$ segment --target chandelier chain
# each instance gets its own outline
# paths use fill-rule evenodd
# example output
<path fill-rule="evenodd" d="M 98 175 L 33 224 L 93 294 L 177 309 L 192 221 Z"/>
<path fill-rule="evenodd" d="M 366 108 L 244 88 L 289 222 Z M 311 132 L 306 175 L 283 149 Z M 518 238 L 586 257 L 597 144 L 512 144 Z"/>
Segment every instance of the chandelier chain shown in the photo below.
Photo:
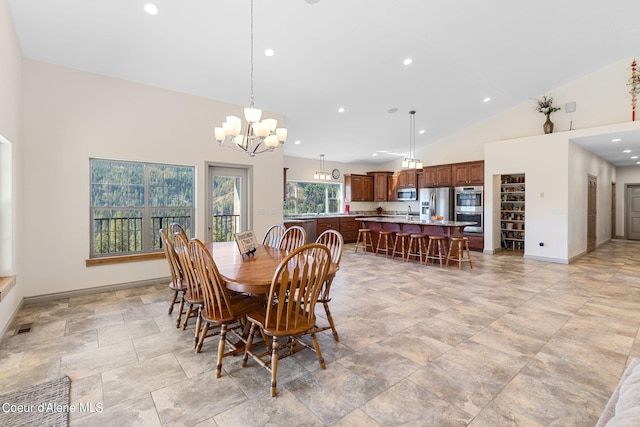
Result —
<path fill-rule="evenodd" d="M 250 66 L 250 96 L 251 98 L 250 103 L 250 107 L 254 109 L 254 82 L 253 78 L 254 64 L 254 25 L 253 21 L 254 17 L 254 13 L 253 8 L 254 4 L 253 0 L 251 0 L 250 5 Z"/>

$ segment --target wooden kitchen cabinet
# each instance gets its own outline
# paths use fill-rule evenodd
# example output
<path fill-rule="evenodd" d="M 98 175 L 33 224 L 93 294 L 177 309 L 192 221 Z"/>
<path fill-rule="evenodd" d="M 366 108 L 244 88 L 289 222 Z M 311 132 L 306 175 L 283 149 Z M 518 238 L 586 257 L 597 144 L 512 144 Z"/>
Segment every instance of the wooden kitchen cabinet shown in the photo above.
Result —
<path fill-rule="evenodd" d="M 374 201 L 388 201 L 388 195 L 389 191 L 388 186 L 388 177 L 392 175 L 392 172 L 374 171 L 376 172 L 367 172 L 367 176 L 368 175 L 373 177 L 373 187 Z"/>
<path fill-rule="evenodd" d="M 398 178 L 397 174 L 393 174 L 388 177 L 387 183 L 388 181 L 388 191 L 387 200 L 390 201 L 397 201 Z"/>
<path fill-rule="evenodd" d="M 373 185 L 374 181 L 372 176 L 367 175 L 345 174 L 345 198 L 346 202 L 361 201 L 374 201 Z"/>
<path fill-rule="evenodd" d="M 454 181 L 454 186 L 479 185 L 484 185 L 484 161 L 477 161 L 475 162 L 469 162 L 456 164 L 452 165 L 452 169 Z"/>
<path fill-rule="evenodd" d="M 452 165 L 442 165 L 426 167 L 423 170 L 423 178 L 425 187 L 440 187 L 451 186 L 453 185 L 452 174 Z"/>
<path fill-rule="evenodd" d="M 397 178 L 397 185 L 396 189 L 409 188 L 417 188 L 417 170 L 412 169 L 410 170 L 403 170 L 396 172 Z"/>
<path fill-rule="evenodd" d="M 360 226 L 359 221 L 356 221 L 355 217 L 339 217 L 339 230 L 343 237 L 344 243 L 352 243 L 356 242 L 358 230 Z"/>
<path fill-rule="evenodd" d="M 317 219 L 317 233 L 318 237 L 322 232 L 331 229 L 338 231 L 340 226 L 340 221 L 338 217 L 321 217 Z"/>

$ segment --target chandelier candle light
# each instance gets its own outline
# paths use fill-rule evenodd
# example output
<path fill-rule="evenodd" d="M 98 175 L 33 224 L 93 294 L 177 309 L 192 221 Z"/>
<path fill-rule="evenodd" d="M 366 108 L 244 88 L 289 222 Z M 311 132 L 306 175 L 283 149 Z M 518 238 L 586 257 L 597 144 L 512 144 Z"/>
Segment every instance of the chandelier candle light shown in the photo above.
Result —
<path fill-rule="evenodd" d="M 402 168 L 419 169 L 423 169 L 423 163 L 415 158 L 415 115 L 416 111 L 412 110 L 409 112 L 410 116 L 410 144 L 409 153 L 407 157 L 402 161 Z"/>
<path fill-rule="evenodd" d="M 321 171 L 319 172 L 315 172 L 314 175 L 314 179 L 319 180 L 331 180 L 331 174 L 327 172 L 325 172 L 324 167 L 324 154 L 320 154 L 320 159 Z"/>
<path fill-rule="evenodd" d="M 258 154 L 268 151 L 272 151 L 276 148 L 283 145 L 287 137 L 287 132 L 286 128 L 277 128 L 277 119 L 265 119 L 261 121 L 262 110 L 254 107 L 253 76 L 253 56 L 254 44 L 253 21 L 253 0 L 251 0 L 250 17 L 250 25 L 251 29 L 250 34 L 250 54 L 251 58 L 250 75 L 250 92 L 251 98 L 250 107 L 244 109 L 244 113 L 247 124 L 245 134 L 241 134 L 242 122 L 240 118 L 236 116 L 227 116 L 226 121 L 222 123 L 222 127 L 217 127 L 214 129 L 215 139 L 218 141 L 219 145 L 234 149 L 245 153 L 252 157 Z"/>

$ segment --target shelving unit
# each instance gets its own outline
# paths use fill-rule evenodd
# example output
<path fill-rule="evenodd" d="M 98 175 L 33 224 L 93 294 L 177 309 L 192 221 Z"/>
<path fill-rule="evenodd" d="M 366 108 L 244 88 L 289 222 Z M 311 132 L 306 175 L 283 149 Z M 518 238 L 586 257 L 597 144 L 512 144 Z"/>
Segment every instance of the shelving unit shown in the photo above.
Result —
<path fill-rule="evenodd" d="M 511 175 L 502 175 L 501 180 L 501 234 L 502 246 L 506 249 L 524 251 L 525 231 L 525 174 L 513 174 Z"/>

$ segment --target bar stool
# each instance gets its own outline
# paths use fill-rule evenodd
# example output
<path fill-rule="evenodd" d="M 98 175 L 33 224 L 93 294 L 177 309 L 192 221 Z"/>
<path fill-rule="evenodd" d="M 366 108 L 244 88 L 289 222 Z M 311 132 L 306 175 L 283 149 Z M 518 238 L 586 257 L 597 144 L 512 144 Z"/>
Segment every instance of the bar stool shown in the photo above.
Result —
<path fill-rule="evenodd" d="M 373 247 L 371 229 L 366 228 L 358 229 L 358 234 L 356 243 L 355 248 L 355 252 L 357 252 L 359 246 L 362 245 L 362 249 L 365 254 L 367 253 L 367 248 L 371 248 L 373 252 Z"/>
<path fill-rule="evenodd" d="M 446 258 L 446 242 L 445 244 L 446 237 L 442 236 L 428 236 L 429 241 L 428 242 L 426 254 L 425 258 L 425 262 L 435 262 L 436 259 L 438 259 L 441 267 L 443 267 L 443 263 Z"/>
<path fill-rule="evenodd" d="M 423 261 L 423 255 L 426 248 L 426 236 L 422 234 L 411 234 L 409 244 L 407 255 L 405 261 L 409 261 L 410 257 L 418 257 L 418 260 L 421 264 Z"/>
<path fill-rule="evenodd" d="M 384 250 L 385 256 L 389 257 L 389 252 L 392 248 L 390 246 L 390 242 L 391 236 L 393 232 L 389 231 L 384 231 L 380 230 L 378 234 L 378 241 L 377 246 L 375 251 L 376 255 L 377 256 L 380 250 Z M 383 243 L 384 241 L 384 246 L 385 247 L 381 248 L 381 243 Z"/>
<path fill-rule="evenodd" d="M 464 237 L 453 237 L 450 239 L 450 243 L 449 250 L 447 256 L 447 260 L 446 265 L 449 266 L 449 261 L 453 261 L 458 263 L 458 268 L 462 270 L 462 263 L 468 261 L 471 269 L 473 268 L 469 249 L 468 238 Z M 467 258 L 464 257 L 465 249 L 466 249 Z M 455 257 L 451 257 L 454 252 L 455 247 Z"/>
<path fill-rule="evenodd" d="M 401 232 L 396 234 L 396 236 L 392 253 L 392 260 L 398 253 L 403 260 L 406 255 L 406 250 L 410 234 Z M 400 243 L 400 250 L 398 250 L 398 243 Z"/>

